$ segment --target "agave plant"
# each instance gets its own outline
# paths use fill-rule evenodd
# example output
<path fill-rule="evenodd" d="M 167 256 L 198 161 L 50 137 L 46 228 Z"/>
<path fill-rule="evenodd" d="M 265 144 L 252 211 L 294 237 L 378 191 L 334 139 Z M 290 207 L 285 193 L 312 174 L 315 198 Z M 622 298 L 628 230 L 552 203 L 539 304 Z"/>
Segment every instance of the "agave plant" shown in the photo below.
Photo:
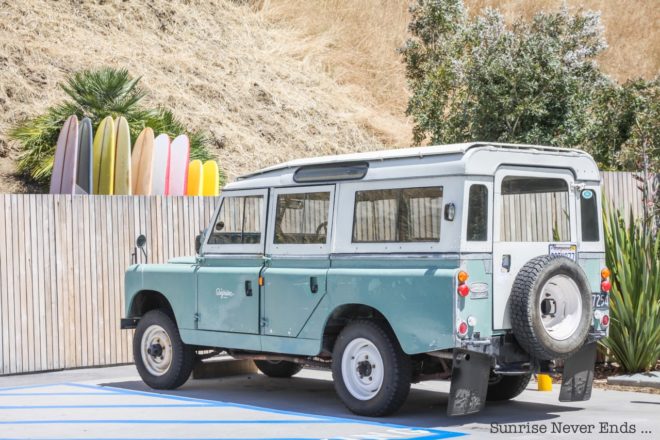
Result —
<path fill-rule="evenodd" d="M 207 149 L 208 139 L 204 133 L 198 131 L 188 132 L 183 124 L 166 108 L 144 108 L 139 103 L 147 94 L 139 85 L 140 78 L 132 78 L 127 70 L 123 69 L 102 68 L 97 70 L 86 70 L 74 73 L 60 87 L 68 95 L 68 99 L 57 105 L 48 108 L 44 114 L 22 122 L 10 130 L 9 136 L 19 142 L 23 150 L 18 163 L 19 170 L 29 176 L 38 183 L 46 183 L 52 172 L 54 150 L 59 131 L 67 117 L 74 114 L 80 118 L 89 117 L 95 127 L 106 116 L 116 117 L 122 114 L 127 120 L 131 130 L 131 136 L 134 140 L 141 130 L 148 125 L 157 133 L 165 133 L 173 137 L 187 132 L 190 139 L 192 159 L 206 160 L 212 158 Z"/>
<path fill-rule="evenodd" d="M 631 212 L 627 225 L 620 211 L 606 212 L 604 214 L 607 265 L 612 271 L 612 288 L 610 298 L 610 303 L 612 322 L 609 335 L 603 342 L 625 371 L 630 373 L 651 370 L 660 357 L 660 241 L 641 220 L 636 220 Z"/>

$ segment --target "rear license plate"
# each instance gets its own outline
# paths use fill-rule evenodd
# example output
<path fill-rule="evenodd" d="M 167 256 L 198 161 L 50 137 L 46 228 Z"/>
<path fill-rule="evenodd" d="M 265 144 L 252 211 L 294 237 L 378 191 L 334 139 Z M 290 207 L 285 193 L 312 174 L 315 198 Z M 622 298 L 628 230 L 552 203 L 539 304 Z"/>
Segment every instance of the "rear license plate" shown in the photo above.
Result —
<path fill-rule="evenodd" d="M 592 294 L 592 307 L 595 308 L 607 308 L 609 304 L 608 303 L 608 295 L 605 293 L 600 293 L 598 294 Z"/>
<path fill-rule="evenodd" d="M 573 260 L 573 261 L 577 261 L 577 246 L 574 244 L 549 244 L 549 255 L 557 255 L 566 257 Z"/>

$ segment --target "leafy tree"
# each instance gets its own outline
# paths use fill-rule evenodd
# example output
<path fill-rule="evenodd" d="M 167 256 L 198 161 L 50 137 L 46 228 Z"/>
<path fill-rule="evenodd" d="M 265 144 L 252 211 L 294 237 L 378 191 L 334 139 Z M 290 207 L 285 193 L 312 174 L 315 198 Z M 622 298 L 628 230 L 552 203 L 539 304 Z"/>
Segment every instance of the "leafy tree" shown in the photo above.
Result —
<path fill-rule="evenodd" d="M 75 73 L 60 86 L 70 99 L 48 108 L 45 113 L 32 119 L 21 122 L 10 131 L 9 135 L 21 144 L 23 150 L 18 163 L 19 170 L 39 183 L 47 183 L 52 171 L 54 151 L 60 129 L 67 118 L 74 114 L 80 118 L 89 116 L 95 128 L 106 115 L 116 117 L 123 114 L 129 123 L 132 139 L 136 139 L 140 131 L 145 127 L 150 127 L 157 133 L 166 133 L 172 137 L 187 133 L 186 127 L 166 108 L 143 108 L 139 102 L 146 96 L 146 92 L 138 86 L 140 78 L 132 78 L 126 69 L 103 68 L 98 70 L 87 70 Z M 203 132 L 189 132 L 192 159 L 206 160 L 212 158 L 206 147 L 208 140 Z"/>
<path fill-rule="evenodd" d="M 429 139 L 433 144 L 479 140 L 577 146 L 584 137 L 589 115 L 588 110 L 595 90 L 607 84 L 608 80 L 598 69 L 595 58 L 606 47 L 598 13 L 569 14 L 567 8 L 555 13 L 539 13 L 529 22 L 518 20 L 508 28 L 501 13 L 489 8 L 473 19 L 468 18 L 462 0 L 419 0 L 411 9 L 410 38 L 402 49 L 407 68 L 407 75 L 412 93 L 407 111 L 415 121 L 414 135 L 417 142 Z"/>

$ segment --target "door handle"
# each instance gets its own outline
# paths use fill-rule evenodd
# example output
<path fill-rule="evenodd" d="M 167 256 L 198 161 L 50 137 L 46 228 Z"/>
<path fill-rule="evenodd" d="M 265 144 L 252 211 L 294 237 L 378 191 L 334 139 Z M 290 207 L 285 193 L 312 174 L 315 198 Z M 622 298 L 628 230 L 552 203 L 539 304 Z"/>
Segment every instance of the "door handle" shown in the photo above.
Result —
<path fill-rule="evenodd" d="M 511 271 L 510 270 L 511 264 L 511 255 L 509 254 L 507 254 L 502 256 L 502 262 L 501 267 L 507 272 Z"/>
<path fill-rule="evenodd" d="M 313 294 L 316 294 L 318 291 L 318 282 L 317 277 L 310 277 L 310 289 Z"/>
<path fill-rule="evenodd" d="M 245 292 L 246 296 L 252 296 L 253 294 L 252 284 L 250 280 L 246 280 L 245 283 Z"/>

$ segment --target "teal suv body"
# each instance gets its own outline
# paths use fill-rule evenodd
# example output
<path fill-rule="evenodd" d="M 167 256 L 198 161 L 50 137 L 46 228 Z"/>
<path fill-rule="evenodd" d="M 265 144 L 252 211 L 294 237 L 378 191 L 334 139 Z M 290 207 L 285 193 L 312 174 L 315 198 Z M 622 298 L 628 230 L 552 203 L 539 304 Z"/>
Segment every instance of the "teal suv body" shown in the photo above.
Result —
<path fill-rule="evenodd" d="M 603 233 L 600 214 L 600 176 L 593 159 L 582 151 L 536 146 L 471 143 L 307 159 L 275 166 L 238 179 L 224 189 L 209 227 L 198 237 L 197 255 L 172 259 L 165 264 L 142 264 L 129 267 L 125 281 L 126 309 L 122 328 L 135 328 L 134 347 L 135 362 L 144 381 L 153 388 L 175 388 L 186 382 L 196 362 L 209 354 L 224 352 L 237 358 L 254 359 L 261 372 L 273 377 L 291 377 L 307 364 L 332 369 L 337 394 L 352 412 L 371 416 L 386 415 L 398 409 L 407 397 L 411 383 L 423 380 L 452 380 L 448 414 L 457 415 L 479 412 L 487 400 L 507 400 L 521 394 L 534 372 L 557 372 L 558 359 L 562 361 L 564 378 L 560 400 L 589 399 L 595 356 L 595 342 L 607 334 L 609 273 L 604 266 Z"/>

